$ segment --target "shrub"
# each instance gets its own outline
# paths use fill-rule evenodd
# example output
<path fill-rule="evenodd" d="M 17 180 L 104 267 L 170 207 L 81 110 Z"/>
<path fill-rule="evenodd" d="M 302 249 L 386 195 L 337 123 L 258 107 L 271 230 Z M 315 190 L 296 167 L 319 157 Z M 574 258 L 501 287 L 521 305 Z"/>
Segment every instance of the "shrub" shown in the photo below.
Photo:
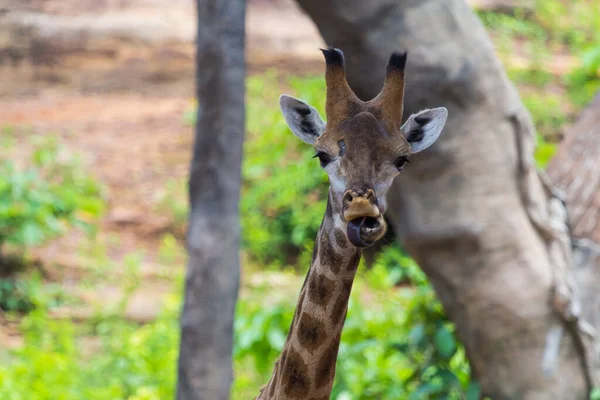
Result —
<path fill-rule="evenodd" d="M 93 327 L 77 325 L 70 321 L 55 320 L 49 317 L 44 307 L 39 307 L 24 318 L 21 326 L 25 341 L 24 345 L 8 353 L 1 352 L 0 357 L 4 362 L 0 363 L 0 398 L 8 400 L 88 399 L 93 400 L 119 399 L 138 400 L 149 400 L 173 398 L 176 375 L 175 365 L 177 356 L 179 335 L 177 319 L 178 302 L 170 302 L 156 321 L 141 327 L 117 318 L 102 319 Z"/>
<path fill-rule="evenodd" d="M 25 312 L 31 310 L 35 303 L 33 296 L 35 291 L 36 280 L 30 277 L 17 277 L 15 273 L 23 266 L 23 262 L 13 255 L 3 254 L 9 246 L 12 251 L 21 256 L 32 246 L 39 245 L 66 232 L 71 227 L 80 227 L 90 232 L 95 228 L 93 224 L 104 208 L 98 184 L 81 167 L 81 162 L 66 151 L 55 138 L 33 138 L 33 149 L 25 167 L 19 167 L 16 162 L 10 159 L 8 152 L 15 147 L 5 139 L 11 137 L 9 130 L 5 129 L 6 138 L 3 138 L 4 152 L 0 153 L 0 308 L 6 311 L 16 311 Z"/>
<path fill-rule="evenodd" d="M 594 95 L 600 91 L 600 38 L 597 43 L 583 52 L 581 56 L 581 65 L 577 68 L 566 78 L 569 86 L 571 99 L 577 106 L 584 106 L 592 99 Z"/>
<path fill-rule="evenodd" d="M 73 226 L 92 230 L 93 223 L 103 209 L 99 185 L 82 170 L 80 161 L 73 157 L 69 157 L 64 147 L 60 146 L 56 139 L 48 138 L 36 142 L 26 168 L 19 168 L 14 161 L 10 160 L 7 154 L 1 154 L 0 163 L 0 249 L 6 244 L 24 248 L 42 244 L 48 240 L 66 232 L 69 227 Z"/>
<path fill-rule="evenodd" d="M 298 140 L 289 130 L 279 111 L 278 98 L 282 91 L 275 75 L 268 75 L 248 78 L 248 120 L 243 171 L 244 186 L 240 206 L 242 218 L 243 244 L 252 257 L 261 262 L 274 262 L 283 265 L 293 263 L 294 257 L 314 239 L 323 215 L 327 193 L 327 175 L 319 168 L 317 160 L 312 159 L 314 149 Z M 291 78 L 289 82 L 293 94 L 311 103 L 323 114 L 323 97 L 325 90 L 322 78 Z"/>

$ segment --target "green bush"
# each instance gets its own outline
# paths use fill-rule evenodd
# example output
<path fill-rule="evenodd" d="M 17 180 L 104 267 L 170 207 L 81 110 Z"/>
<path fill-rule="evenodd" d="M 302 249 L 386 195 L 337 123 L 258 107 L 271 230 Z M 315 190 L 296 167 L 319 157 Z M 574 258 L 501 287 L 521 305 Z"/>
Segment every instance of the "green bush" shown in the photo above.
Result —
<path fill-rule="evenodd" d="M 88 229 L 93 228 L 93 223 L 103 209 L 103 205 L 98 184 L 81 167 L 81 163 L 74 157 L 65 158 L 68 154 L 55 138 L 39 140 L 36 144 L 26 167 L 20 169 L 7 153 L 0 153 L 0 249 L 6 244 L 24 248 L 42 244 L 48 240 L 64 233 L 72 226 Z"/>
<path fill-rule="evenodd" d="M 544 140 L 556 141 L 562 125 L 576 117 L 581 107 L 587 104 L 600 87 L 600 3 L 596 1 L 578 0 L 567 2 L 560 0 L 534 0 L 533 10 L 516 8 L 512 14 L 489 11 L 477 12 L 493 38 L 495 46 L 508 71 L 510 77 L 518 86 L 523 100 L 532 115 L 538 132 L 543 137 L 539 141 L 539 165 L 544 166 L 553 153 L 553 147 Z M 580 64 L 569 73 L 561 72 L 561 67 L 556 62 L 556 57 L 566 62 L 571 54 L 580 58 Z M 523 59 L 527 60 L 527 66 L 520 65 Z"/>
<path fill-rule="evenodd" d="M 279 111 L 278 98 L 282 91 L 282 86 L 273 73 L 262 76 L 248 78 L 247 127 L 243 169 L 244 186 L 240 205 L 243 233 L 243 244 L 251 256 L 261 262 L 274 262 L 282 265 L 289 264 L 299 252 L 313 241 L 324 213 L 328 187 L 326 174 L 319 168 L 318 161 L 312 158 L 314 149 L 298 140 L 289 130 Z M 309 102 L 323 114 L 325 88 L 323 78 L 291 78 L 289 82 L 292 94 Z"/>
<path fill-rule="evenodd" d="M 487 28 L 491 30 L 493 34 L 529 40 L 537 44 L 545 44 L 549 46 L 567 45 L 572 49 L 580 48 L 591 41 L 598 40 L 599 34 L 597 27 L 600 26 L 600 5 L 596 2 L 585 0 L 573 0 L 567 3 L 561 0 L 535 0 L 533 11 L 516 7 L 512 15 L 491 11 L 478 11 L 477 13 Z"/>
<path fill-rule="evenodd" d="M 65 303 L 71 299 L 62 291 L 58 285 L 50 283 L 44 283 L 40 274 L 36 272 L 31 274 L 7 277 L 0 279 L 0 309 L 4 311 L 22 313 L 30 311 L 42 302 L 50 306 L 54 306 Z"/>
<path fill-rule="evenodd" d="M 156 321 L 142 327 L 117 319 L 107 319 L 99 322 L 89 331 L 90 327 L 77 325 L 70 321 L 54 320 L 47 315 L 45 308 L 39 307 L 26 316 L 22 322 L 22 330 L 25 340 L 24 345 L 8 353 L 3 350 L 0 354 L 0 398 L 8 400 L 77 400 L 81 399 L 92 400 L 120 399 L 137 400 L 153 400 L 173 398 L 176 375 L 175 366 L 178 348 L 177 302 L 172 302 Z"/>
<path fill-rule="evenodd" d="M 90 232 L 94 229 L 94 223 L 104 208 L 98 184 L 81 167 L 81 162 L 66 151 L 54 137 L 44 138 L 34 137 L 32 141 L 33 149 L 28 160 L 21 160 L 25 166 L 20 166 L 11 157 L 9 152 L 15 149 L 10 129 L 5 128 L 0 157 L 0 306 L 1 310 L 27 312 L 35 306 L 33 295 L 36 291 L 34 285 L 42 285 L 30 276 L 15 276 L 23 263 L 15 254 L 22 257 L 30 247 L 41 244 L 64 233 L 71 227 L 78 227 Z M 6 254 L 8 246 L 14 254 Z"/>
<path fill-rule="evenodd" d="M 567 78 L 571 101 L 578 106 L 585 106 L 592 99 L 594 95 L 600 91 L 600 37 L 596 44 L 583 52 L 581 56 L 581 65 L 572 72 Z"/>

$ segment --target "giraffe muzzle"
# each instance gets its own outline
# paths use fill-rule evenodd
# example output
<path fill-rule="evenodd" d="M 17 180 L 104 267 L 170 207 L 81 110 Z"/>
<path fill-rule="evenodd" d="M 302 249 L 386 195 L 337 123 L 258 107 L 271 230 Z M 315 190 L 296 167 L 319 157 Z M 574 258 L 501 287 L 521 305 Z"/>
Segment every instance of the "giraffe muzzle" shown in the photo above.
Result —
<path fill-rule="evenodd" d="M 369 247 L 385 234 L 386 225 L 379 209 L 376 204 L 376 197 L 374 192 L 369 188 L 365 194 L 360 194 L 355 191 L 347 191 L 344 196 L 343 203 L 343 218 L 348 221 L 347 232 L 348 239 L 354 246 L 362 248 Z"/>

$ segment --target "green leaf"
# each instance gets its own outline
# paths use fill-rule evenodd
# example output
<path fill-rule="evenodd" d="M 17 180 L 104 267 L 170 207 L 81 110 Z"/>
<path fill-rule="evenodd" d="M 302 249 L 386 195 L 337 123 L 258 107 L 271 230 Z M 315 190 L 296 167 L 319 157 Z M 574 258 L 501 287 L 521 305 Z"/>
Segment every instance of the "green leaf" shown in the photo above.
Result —
<path fill-rule="evenodd" d="M 456 350 L 456 343 L 453 335 L 445 326 L 441 326 L 436 332 L 434 340 L 435 340 L 435 345 L 437 349 L 441 356 L 445 358 L 449 358 L 453 355 Z"/>
<path fill-rule="evenodd" d="M 466 400 L 479 400 L 481 396 L 481 389 L 479 383 L 475 381 L 471 381 L 466 391 Z"/>
<path fill-rule="evenodd" d="M 418 345 L 425 337 L 425 326 L 422 324 L 418 324 L 411 329 L 408 336 L 410 343 L 414 345 Z"/>
<path fill-rule="evenodd" d="M 429 395 L 434 393 L 439 390 L 439 385 L 435 385 L 431 383 L 427 382 L 422 384 L 413 392 L 409 396 L 408 400 L 426 400 L 431 399 Z"/>
<path fill-rule="evenodd" d="M 21 231 L 22 240 L 24 245 L 28 246 L 32 246 L 39 243 L 43 240 L 44 236 L 41 226 L 33 222 L 29 221 L 22 226 Z"/>
<path fill-rule="evenodd" d="M 436 372 L 437 376 L 441 378 L 444 383 L 444 386 L 449 387 L 453 387 L 457 388 L 460 386 L 460 382 L 457 376 L 452 372 L 446 369 L 441 369 Z"/>

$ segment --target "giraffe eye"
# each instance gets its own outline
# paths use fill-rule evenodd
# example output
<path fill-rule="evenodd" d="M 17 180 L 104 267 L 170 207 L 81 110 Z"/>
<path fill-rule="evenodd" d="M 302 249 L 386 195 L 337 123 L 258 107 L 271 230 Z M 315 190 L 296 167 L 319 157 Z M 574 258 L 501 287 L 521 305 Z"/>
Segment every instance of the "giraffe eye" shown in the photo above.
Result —
<path fill-rule="evenodd" d="M 328 164 L 331 162 L 331 158 L 326 153 L 322 152 L 317 152 L 313 158 L 319 158 L 320 163 L 323 168 Z"/>
<path fill-rule="evenodd" d="M 406 157 L 402 156 L 404 157 L 400 157 L 396 160 L 395 165 L 399 172 L 400 171 L 401 171 L 406 163 L 410 163 L 410 160 Z"/>

